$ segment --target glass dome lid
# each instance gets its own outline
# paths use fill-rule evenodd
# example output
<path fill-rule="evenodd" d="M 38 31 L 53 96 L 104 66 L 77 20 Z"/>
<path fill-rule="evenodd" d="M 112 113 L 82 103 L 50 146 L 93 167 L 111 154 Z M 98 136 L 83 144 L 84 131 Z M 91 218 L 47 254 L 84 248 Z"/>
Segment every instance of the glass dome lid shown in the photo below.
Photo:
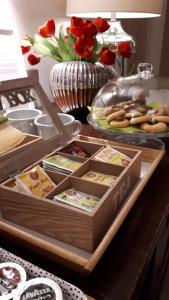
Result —
<path fill-rule="evenodd" d="M 152 138 L 169 136 L 169 77 L 152 76 L 152 70 L 153 68 L 151 64 L 143 63 L 138 65 L 138 74 L 128 77 L 123 77 L 108 82 L 97 94 L 94 99 L 88 119 L 89 122 L 92 126 L 108 135 L 113 137 L 118 136 L 127 135 L 129 139 L 139 137 Z"/>

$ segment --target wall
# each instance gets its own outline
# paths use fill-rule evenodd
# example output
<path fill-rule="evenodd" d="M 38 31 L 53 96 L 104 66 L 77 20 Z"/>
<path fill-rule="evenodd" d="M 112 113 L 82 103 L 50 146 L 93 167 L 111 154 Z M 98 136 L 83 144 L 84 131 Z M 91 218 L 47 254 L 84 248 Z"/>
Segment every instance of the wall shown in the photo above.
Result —
<path fill-rule="evenodd" d="M 169 31 L 169 2 L 167 3 L 166 12 L 165 26 L 164 31 L 164 37 L 162 47 L 162 52 L 160 64 L 160 75 L 162 75 L 169 76 L 169 57 L 168 59 L 169 53 L 169 41 L 168 37 Z"/>
<path fill-rule="evenodd" d="M 20 37 L 21 39 L 26 32 L 32 35 L 36 32 L 38 27 L 43 24 L 46 20 L 50 18 L 54 18 L 58 23 L 63 21 L 65 14 L 66 4 L 66 0 L 28 0 L 30 1 L 24 0 L 10 0 L 11 2 L 13 12 L 16 23 Z M 52 99 L 49 86 L 49 78 L 50 70 L 55 63 L 56 62 L 44 57 L 40 64 L 33 67 L 29 65 L 25 59 L 27 69 L 28 68 L 38 68 L 39 72 L 40 81 L 46 92 L 51 99 Z"/>
<path fill-rule="evenodd" d="M 162 53 L 163 40 L 165 23 L 166 15 L 167 4 L 167 0 L 163 0 L 163 12 L 162 16 L 158 18 L 146 19 L 127 20 L 123 21 L 123 23 L 125 30 L 136 38 L 137 44 L 137 63 L 142 62 L 147 62 L 152 63 L 154 68 L 153 73 L 155 74 L 159 74 L 160 68 L 160 64 Z M 167 36 L 168 30 L 166 30 L 166 38 Z"/>

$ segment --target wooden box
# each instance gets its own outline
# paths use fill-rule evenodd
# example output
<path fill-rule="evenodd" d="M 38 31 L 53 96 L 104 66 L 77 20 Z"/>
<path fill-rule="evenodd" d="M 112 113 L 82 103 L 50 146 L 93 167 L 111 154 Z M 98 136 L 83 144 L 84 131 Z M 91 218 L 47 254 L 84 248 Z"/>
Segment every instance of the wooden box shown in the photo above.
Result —
<path fill-rule="evenodd" d="M 93 252 L 101 241 L 120 208 L 123 206 L 125 199 L 129 194 L 140 178 L 141 156 L 141 150 L 131 149 L 126 146 L 122 147 L 114 146 L 114 148 L 130 157 L 132 162 L 125 168 L 101 162 L 94 160 L 95 154 L 105 147 L 105 143 L 99 140 L 98 143 L 94 143 L 86 141 L 75 141 L 85 150 L 91 155 L 88 159 L 63 154 L 75 160 L 82 162 L 82 166 L 76 171 L 70 175 L 65 175 L 58 172 L 48 171 L 48 174 L 56 185 L 56 189 L 46 198 L 34 197 L 28 194 L 14 190 L 10 186 L 15 179 L 11 177 L 11 172 L 13 167 L 6 162 L 10 174 L 10 178 L 2 181 L 0 187 L 0 204 L 1 214 L 3 218 L 14 223 L 54 239 L 86 251 Z M 18 88 L 20 84 L 23 86 L 34 86 L 42 101 L 50 115 L 59 132 L 58 136 L 42 142 L 37 149 L 29 147 L 29 151 L 25 152 L 20 150 L 15 158 L 14 164 L 16 172 L 20 172 L 31 169 L 35 165 L 40 164 L 43 157 L 50 156 L 55 153 L 62 152 L 62 148 L 67 144 L 72 142 L 71 136 L 64 128 L 56 113 L 50 103 L 39 84 L 35 78 L 27 78 L 29 79 L 15 80 L 10 82 L 7 87 L 4 82 L 0 91 L 4 88 Z M 94 210 L 90 213 L 75 207 L 62 203 L 53 201 L 53 196 L 69 188 L 73 187 L 80 191 L 99 197 L 100 200 Z M 89 170 L 92 170 L 106 174 L 111 174 L 119 177 L 114 185 L 110 187 L 99 184 L 85 181 L 80 177 Z M 14 158 L 13 153 L 9 153 L 8 158 L 10 163 Z"/>

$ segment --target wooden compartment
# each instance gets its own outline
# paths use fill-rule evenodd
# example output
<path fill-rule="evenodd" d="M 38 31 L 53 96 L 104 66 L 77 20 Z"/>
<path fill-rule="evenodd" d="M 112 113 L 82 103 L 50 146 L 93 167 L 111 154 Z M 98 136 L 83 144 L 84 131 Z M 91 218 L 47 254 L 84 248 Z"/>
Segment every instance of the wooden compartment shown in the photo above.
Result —
<path fill-rule="evenodd" d="M 46 171 L 47 174 L 56 185 L 60 184 L 63 181 L 67 178 L 67 176 L 61 173 L 57 172 L 50 171 Z M 15 182 L 15 178 L 11 178 L 7 180 L 0 185 L 5 186 L 11 188 L 11 187 Z"/>
<path fill-rule="evenodd" d="M 55 190 L 48 195 L 48 199 L 43 199 L 19 192 L 14 190 L 9 187 L 9 184 L 1 185 L 0 190 L 1 194 L 0 199 L 1 211 L 4 218 L 48 236 L 67 243 L 71 245 L 87 251 L 94 251 L 112 221 L 112 219 L 123 200 L 125 195 L 128 193 L 139 178 L 140 172 L 140 166 L 141 162 L 140 158 L 141 152 L 129 150 L 129 152 L 133 154 L 133 158 L 128 167 L 124 168 L 117 166 L 103 163 L 105 172 L 110 173 L 112 172 L 112 168 L 114 167 L 114 171 L 118 176 L 116 183 L 110 187 L 90 182 L 86 183 L 86 181 L 79 178 L 73 177 L 78 175 L 78 172 L 82 172 L 88 166 L 95 166 L 95 168 L 100 170 L 99 166 L 100 162 L 92 160 L 92 157 L 88 160 L 70 155 L 66 154 L 63 155 L 67 157 L 73 157 L 73 159 L 83 162 L 83 165 L 78 170 L 67 177 L 56 172 L 51 173 L 53 179 L 58 184 Z M 100 199 L 92 213 L 87 212 L 83 210 L 63 203 L 58 202 L 52 200 L 54 195 L 63 191 L 72 187 L 73 187 L 82 192 L 96 196 Z M 127 149 L 123 151 L 126 153 Z"/>
<path fill-rule="evenodd" d="M 63 153 L 59 151 L 58 151 L 53 155 L 58 154 L 69 159 L 83 163 L 88 159 L 78 156 L 71 155 L 69 154 Z"/>
<path fill-rule="evenodd" d="M 76 171 L 74 172 L 73 176 L 81 178 L 84 174 L 91 170 L 96 172 L 101 173 L 106 175 L 110 175 L 118 177 L 123 172 L 125 168 L 117 165 L 114 165 L 91 159 L 92 160 L 89 160 L 84 164 Z"/>
<path fill-rule="evenodd" d="M 13 221 L 15 223 L 34 230 L 38 232 L 80 248 L 89 251 L 93 251 L 94 247 L 94 242 L 92 214 L 69 205 L 44 198 L 43 199 L 19 192 L 15 191 L 8 187 L 5 186 L 0 188 L 1 196 L 0 201 L 2 214 L 5 219 Z M 53 195 L 61 191 L 70 187 L 75 187 L 85 192 L 91 192 L 93 195 L 93 188 L 96 190 L 95 195 L 101 197 L 107 190 L 105 187 L 97 185 L 97 189 L 94 183 L 90 183 L 88 187 L 82 184 L 81 180 L 69 177 L 69 178 L 59 185 L 48 197 L 53 198 Z"/>
<path fill-rule="evenodd" d="M 82 148 L 89 156 L 90 157 L 97 153 L 100 149 L 101 151 L 102 145 L 90 143 L 91 142 L 76 141 L 72 141 L 74 142 L 69 143 L 69 145 L 74 144 L 75 144 Z M 60 152 L 64 152 L 63 151 L 65 147 L 64 146 L 61 150 L 60 148 Z"/>
<path fill-rule="evenodd" d="M 67 178 L 67 175 L 64 174 L 59 172 L 51 171 L 45 171 L 51 179 L 56 185 L 60 184 L 61 182 Z"/>

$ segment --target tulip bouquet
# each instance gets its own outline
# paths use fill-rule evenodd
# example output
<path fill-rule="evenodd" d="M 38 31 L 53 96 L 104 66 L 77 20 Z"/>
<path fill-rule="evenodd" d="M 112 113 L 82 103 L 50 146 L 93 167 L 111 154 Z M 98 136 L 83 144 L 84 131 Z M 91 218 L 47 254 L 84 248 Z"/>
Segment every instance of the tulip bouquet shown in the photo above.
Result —
<path fill-rule="evenodd" d="M 72 16 L 70 26 L 66 28 L 67 33 L 65 34 L 62 25 L 60 28 L 58 37 L 55 36 L 56 26 L 54 20 L 50 19 L 43 25 L 38 28 L 38 33 L 33 37 L 27 34 L 21 42 L 22 53 L 24 54 L 28 53 L 27 59 L 32 66 L 40 62 L 41 58 L 45 56 L 49 57 L 59 62 L 68 61 L 86 61 L 92 63 L 99 61 L 106 65 L 113 65 L 116 59 L 116 55 L 119 54 L 123 57 L 129 58 L 131 54 L 131 50 L 129 42 L 122 42 L 116 47 L 112 49 L 112 47 L 101 45 L 97 40 L 96 36 L 108 30 L 110 26 L 107 21 L 100 17 L 97 18 L 93 21 L 84 21 L 83 19 Z"/>

